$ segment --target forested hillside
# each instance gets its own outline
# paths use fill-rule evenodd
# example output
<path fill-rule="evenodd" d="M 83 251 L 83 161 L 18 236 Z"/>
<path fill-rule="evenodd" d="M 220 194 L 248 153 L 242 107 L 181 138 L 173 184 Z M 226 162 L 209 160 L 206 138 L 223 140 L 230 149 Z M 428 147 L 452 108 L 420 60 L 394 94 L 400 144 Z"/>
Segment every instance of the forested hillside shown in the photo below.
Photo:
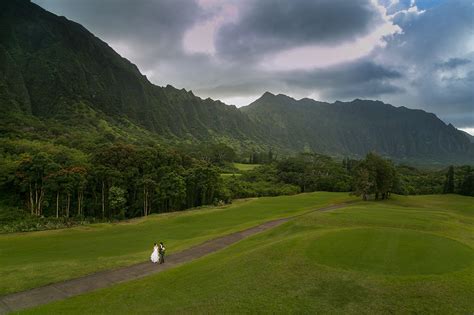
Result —
<path fill-rule="evenodd" d="M 134 64 L 123 58 L 104 42 L 76 23 L 48 12 L 26 0 L 3 1 L 0 5 L 0 105 L 2 135 L 24 139 L 49 140 L 66 146 L 87 147 L 91 144 L 121 141 L 130 142 L 157 141 L 170 144 L 213 142 L 225 143 L 240 152 L 267 152 L 270 147 L 277 152 L 288 154 L 304 151 L 323 153 L 334 156 L 363 157 L 367 152 L 374 151 L 397 160 L 429 164 L 464 163 L 473 159 L 473 149 L 468 136 L 450 125 L 446 125 L 433 114 L 401 107 L 397 108 L 380 102 L 356 100 L 348 103 L 338 102 L 331 104 L 304 99 L 298 101 L 286 96 L 266 93 L 257 101 L 241 110 L 210 99 L 201 99 L 189 91 L 179 90 L 171 86 L 159 87 L 150 83 Z"/>
<path fill-rule="evenodd" d="M 169 86 L 163 88 L 153 85 L 139 71 L 135 65 L 119 55 L 105 43 L 78 24 L 48 12 L 26 0 L 3 1 L 0 5 L 0 110 L 7 116 L 31 115 L 43 119 L 55 119 L 60 123 L 67 120 L 78 111 L 91 113 L 95 116 L 103 114 L 114 123 L 124 119 L 159 135 L 168 140 L 178 139 L 185 140 L 234 140 L 234 145 L 238 146 L 239 142 L 259 139 L 259 133 L 254 124 L 234 106 L 227 106 L 220 102 L 209 99 L 203 100 L 184 90 L 179 90 Z M 75 122 L 75 127 L 83 121 Z"/>
<path fill-rule="evenodd" d="M 466 134 L 458 130 L 451 125 L 447 125 L 433 114 L 420 110 L 414 110 L 403 107 L 398 108 L 378 101 L 360 100 L 355 100 L 351 102 L 338 102 L 332 103 L 318 102 L 311 99 L 296 100 L 284 95 L 275 95 L 267 92 L 260 98 L 248 106 L 241 109 L 256 123 L 265 127 L 265 134 L 268 139 L 276 139 L 280 145 L 291 148 L 295 151 L 307 150 L 331 155 L 350 156 L 362 156 L 368 152 L 375 151 L 383 155 L 389 156 L 397 160 L 423 160 L 426 164 L 437 161 L 446 163 L 450 161 L 467 162 L 473 158 L 473 146 Z"/>

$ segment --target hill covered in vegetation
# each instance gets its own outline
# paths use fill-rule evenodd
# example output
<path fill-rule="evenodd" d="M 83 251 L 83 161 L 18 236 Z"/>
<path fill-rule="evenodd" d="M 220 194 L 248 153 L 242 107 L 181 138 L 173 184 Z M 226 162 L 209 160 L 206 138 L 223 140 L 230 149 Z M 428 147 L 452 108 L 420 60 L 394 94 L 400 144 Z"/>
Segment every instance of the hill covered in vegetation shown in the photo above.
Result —
<path fill-rule="evenodd" d="M 270 139 L 278 139 L 280 145 L 298 151 L 307 150 L 331 155 L 350 156 L 360 157 L 371 151 L 375 151 L 383 155 L 399 160 L 422 160 L 426 163 L 432 162 L 469 161 L 473 156 L 473 146 L 465 133 L 454 128 L 451 124 L 447 125 L 433 114 L 420 110 L 414 110 L 403 107 L 395 107 L 379 101 L 361 100 L 357 99 L 351 102 L 339 102 L 331 103 L 319 102 L 308 98 L 297 100 L 285 95 L 277 95 L 267 92 L 259 99 L 242 109 L 255 123 L 264 126 L 266 137 Z"/>
<path fill-rule="evenodd" d="M 234 106 L 227 106 L 220 102 L 209 99 L 204 100 L 187 91 L 175 89 L 171 86 L 159 87 L 152 84 L 141 74 L 136 66 L 118 54 L 105 43 L 78 24 L 48 12 L 26 0 L 16 0 L 0 3 L 1 14 L 0 25 L 1 30 L 0 61 L 0 110 L 7 117 L 33 116 L 45 121 L 54 120 L 58 123 L 64 122 L 75 129 L 85 121 L 84 117 L 80 117 L 71 125 L 70 118 L 79 112 L 88 114 L 94 124 L 100 123 L 94 116 L 104 116 L 122 130 L 121 122 L 126 121 L 168 140 L 218 140 L 233 139 L 236 146 L 240 142 L 259 140 L 259 133 L 254 123 Z M 7 131 L 16 132 L 18 128 L 13 128 Z"/>
<path fill-rule="evenodd" d="M 228 144 L 239 152 L 250 151 L 267 151 L 269 147 L 284 154 L 305 151 L 317 152 L 335 156 L 363 157 L 368 151 L 376 151 L 383 155 L 400 160 L 430 163 L 463 163 L 473 158 L 473 150 L 469 138 L 451 125 L 446 125 L 434 115 L 423 111 L 398 108 L 379 102 L 357 100 L 346 103 L 338 102 L 331 104 L 304 99 L 298 101 L 286 96 L 266 93 L 258 100 L 241 110 L 218 101 L 196 97 L 191 91 L 177 89 L 171 86 L 161 87 L 153 85 L 132 63 L 118 54 L 110 47 L 79 24 L 53 14 L 26 0 L 13 0 L 0 3 L 0 105 L 2 134 L 23 139 L 46 139 L 63 145 L 86 146 L 90 144 L 118 141 L 156 141 L 174 144 L 184 143 L 218 142 Z"/>

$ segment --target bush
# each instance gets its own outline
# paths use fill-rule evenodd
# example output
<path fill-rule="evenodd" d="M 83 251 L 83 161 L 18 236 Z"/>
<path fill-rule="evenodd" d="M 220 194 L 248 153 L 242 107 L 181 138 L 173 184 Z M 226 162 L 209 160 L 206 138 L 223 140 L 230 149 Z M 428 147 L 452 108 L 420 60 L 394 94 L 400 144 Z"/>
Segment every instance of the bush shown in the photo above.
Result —
<path fill-rule="evenodd" d="M 49 230 L 53 229 L 68 228 L 73 226 L 89 224 L 92 222 L 89 220 L 78 220 L 74 218 L 67 218 L 63 217 L 59 218 L 52 218 L 36 217 L 27 215 L 26 217 L 7 222 L 2 222 L 0 225 L 0 233 L 25 232 L 32 231 Z"/>

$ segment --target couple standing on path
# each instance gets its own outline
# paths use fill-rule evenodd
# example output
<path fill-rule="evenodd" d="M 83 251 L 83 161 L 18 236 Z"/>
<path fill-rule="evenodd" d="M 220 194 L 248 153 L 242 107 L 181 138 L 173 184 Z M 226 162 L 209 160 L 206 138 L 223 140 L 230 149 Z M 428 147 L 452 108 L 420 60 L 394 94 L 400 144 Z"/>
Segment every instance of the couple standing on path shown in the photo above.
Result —
<path fill-rule="evenodd" d="M 166 250 L 164 245 L 161 241 L 159 245 L 157 245 L 157 243 L 154 244 L 153 251 L 151 255 L 151 261 L 154 263 L 158 263 L 163 264 L 164 262 L 165 250 Z"/>

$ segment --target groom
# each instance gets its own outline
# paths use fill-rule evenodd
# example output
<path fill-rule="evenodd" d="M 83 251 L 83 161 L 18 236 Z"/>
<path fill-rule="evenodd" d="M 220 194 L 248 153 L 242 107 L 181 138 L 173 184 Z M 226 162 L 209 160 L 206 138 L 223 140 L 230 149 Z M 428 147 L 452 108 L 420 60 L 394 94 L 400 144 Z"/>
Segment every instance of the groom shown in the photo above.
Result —
<path fill-rule="evenodd" d="M 159 255 L 159 263 L 162 264 L 165 262 L 164 259 L 165 254 L 165 250 L 166 250 L 164 245 L 161 241 L 158 249 Z"/>

